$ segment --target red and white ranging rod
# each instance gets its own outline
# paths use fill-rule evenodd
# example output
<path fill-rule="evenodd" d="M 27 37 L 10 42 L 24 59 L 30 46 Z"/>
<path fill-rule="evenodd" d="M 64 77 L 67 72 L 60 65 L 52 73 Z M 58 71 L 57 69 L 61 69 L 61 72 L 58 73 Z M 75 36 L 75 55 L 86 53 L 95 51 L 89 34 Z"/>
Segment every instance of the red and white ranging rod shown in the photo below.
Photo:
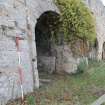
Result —
<path fill-rule="evenodd" d="M 16 44 L 18 56 L 18 67 L 19 79 L 20 79 L 19 83 L 21 88 L 21 92 L 22 100 L 24 100 L 24 96 L 23 85 L 23 73 L 21 63 L 21 57 L 20 50 L 19 41 L 22 39 L 20 37 L 16 37 Z"/>

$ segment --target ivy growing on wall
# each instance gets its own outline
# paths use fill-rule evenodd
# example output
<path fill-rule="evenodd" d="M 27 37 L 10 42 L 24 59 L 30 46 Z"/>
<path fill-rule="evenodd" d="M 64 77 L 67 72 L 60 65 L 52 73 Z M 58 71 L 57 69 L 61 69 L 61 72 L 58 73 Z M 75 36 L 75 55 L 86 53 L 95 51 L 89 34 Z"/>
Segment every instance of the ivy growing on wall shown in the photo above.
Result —
<path fill-rule="evenodd" d="M 59 9 L 61 14 L 60 15 L 60 21 L 62 21 L 62 26 L 60 26 L 60 29 L 64 32 L 64 36 L 66 40 L 66 41 L 71 42 L 69 41 L 73 39 L 73 37 L 77 37 L 81 39 L 86 40 L 90 42 L 94 42 L 96 38 L 95 20 L 94 16 L 93 15 L 86 5 L 82 2 L 84 1 L 78 0 L 55 0 L 55 2 L 57 5 Z"/>

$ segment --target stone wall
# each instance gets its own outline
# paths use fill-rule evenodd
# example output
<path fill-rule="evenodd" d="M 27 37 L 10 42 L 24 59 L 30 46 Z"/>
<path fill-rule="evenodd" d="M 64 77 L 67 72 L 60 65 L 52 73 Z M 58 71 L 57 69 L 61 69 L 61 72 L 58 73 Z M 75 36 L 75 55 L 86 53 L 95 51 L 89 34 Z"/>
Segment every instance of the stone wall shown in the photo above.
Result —
<path fill-rule="evenodd" d="M 99 61 L 100 59 L 101 61 L 102 57 L 103 44 L 105 41 L 105 8 L 101 1 L 102 0 L 84 0 L 86 4 L 92 12 L 95 17 L 96 21 L 96 28 L 97 34 L 98 48 L 97 57 Z"/>
<path fill-rule="evenodd" d="M 22 85 L 23 85 L 24 94 L 29 93 L 27 92 L 32 92 L 34 87 L 39 87 L 38 75 L 37 66 L 37 58 L 35 40 L 35 26 L 37 22 L 37 20 L 40 16 L 43 13 L 47 11 L 52 11 L 59 12 L 57 8 L 54 4 L 52 0 L 0 0 L 0 105 L 2 104 L 2 105 L 6 103 L 8 101 L 7 100 L 19 97 L 21 96 L 21 92 L 20 85 L 19 81 L 20 81 L 18 70 L 18 56 L 16 44 L 16 37 L 21 37 L 22 39 L 19 43 L 21 53 L 21 64 L 22 69 L 23 81 Z"/>
<path fill-rule="evenodd" d="M 34 87 L 39 87 L 38 75 L 37 66 L 37 58 L 35 40 L 35 28 L 37 21 L 37 20 L 41 15 L 42 14 L 47 11 L 54 11 L 58 13 L 59 13 L 59 11 L 55 5 L 54 6 L 53 0 L 0 0 L 0 104 L 6 102 L 10 99 L 16 98 L 21 96 L 21 91 L 19 81 L 20 81 L 19 77 L 18 68 L 18 57 L 16 45 L 16 37 L 21 37 L 22 39 L 19 44 L 20 45 L 21 57 L 21 61 L 23 76 L 23 81 L 22 86 L 23 84 L 24 94 L 25 94 L 29 92 L 32 92 Z M 104 31 L 105 19 L 104 21 L 105 13 L 104 15 L 105 10 L 103 5 L 102 4 L 99 0 L 85 0 L 85 2 L 92 11 L 96 17 L 97 27 L 97 38 L 99 45 L 98 56 L 99 54 L 99 59 L 101 59 L 102 51 L 102 46 L 105 38 L 104 37 L 105 29 Z"/>

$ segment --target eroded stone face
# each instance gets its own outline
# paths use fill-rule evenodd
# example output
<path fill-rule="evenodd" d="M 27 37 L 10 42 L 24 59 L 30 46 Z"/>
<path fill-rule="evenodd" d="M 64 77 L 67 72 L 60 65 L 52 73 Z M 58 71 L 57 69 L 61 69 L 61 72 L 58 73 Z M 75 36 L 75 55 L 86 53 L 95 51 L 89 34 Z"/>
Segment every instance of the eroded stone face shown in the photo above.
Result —
<path fill-rule="evenodd" d="M 9 99 L 13 99 L 21 96 L 20 81 L 20 77 L 18 69 L 19 65 L 19 57 L 17 51 L 16 41 L 16 37 L 18 37 L 22 38 L 19 42 L 19 47 L 21 59 L 22 78 L 22 82 L 24 93 L 25 94 L 33 91 L 34 84 L 33 81 L 33 76 L 35 76 L 35 82 L 36 80 L 35 86 L 39 87 L 38 86 L 37 66 L 36 52 L 35 39 L 35 27 L 37 20 L 37 18 L 39 18 L 41 14 L 47 11 L 58 11 L 57 7 L 53 4 L 53 1 L 45 0 L 0 0 L 0 104 L 6 104 L 6 103 Z M 33 61 L 32 63 L 32 59 L 35 59 L 34 63 Z M 32 69 L 33 67 L 33 71 Z"/>
<path fill-rule="evenodd" d="M 16 37 L 18 36 L 22 38 L 22 39 L 19 43 L 21 55 L 21 65 L 23 76 L 23 81 L 22 83 L 24 91 L 25 94 L 33 91 L 33 74 L 37 75 L 37 64 L 36 55 L 35 36 L 35 27 L 37 20 L 40 16 L 43 13 L 47 11 L 52 11 L 59 12 L 57 8 L 53 2 L 53 0 L 26 0 L 26 3 L 25 0 L 0 0 L 0 104 L 3 103 L 2 105 L 6 103 L 4 102 L 7 102 L 7 100 L 21 96 L 20 85 L 19 83 L 20 79 L 18 69 L 18 57 L 16 43 Z M 89 4 L 89 6 L 93 11 L 95 15 L 95 16 L 99 16 L 101 21 L 96 20 L 98 24 L 103 26 L 102 24 L 105 23 L 105 18 L 104 20 L 105 15 L 100 16 L 102 11 L 99 10 L 101 10 L 105 11 L 104 9 L 100 9 L 101 7 L 98 1 L 94 6 L 94 2 L 96 0 L 89 0 L 92 1 L 93 3 L 91 4 L 92 6 L 91 8 Z M 103 29 L 101 29 L 96 33 L 100 33 L 96 36 L 104 36 L 105 31 L 103 27 Z M 68 72 L 68 68 L 71 68 L 65 64 L 67 72 Z M 68 57 L 68 54 L 66 54 L 68 52 L 65 52 L 65 57 Z M 97 11 L 97 7 L 99 7 L 98 9 L 99 11 L 100 12 L 96 13 Z M 33 71 L 32 72 L 32 67 L 35 70 Z M 32 62 L 32 59 L 34 59 L 34 62 Z M 37 77 L 34 78 L 37 80 Z M 97 6 L 96 8 L 96 4 L 97 4 Z M 103 5 L 102 8 L 104 8 Z M 105 39 L 105 38 L 101 38 L 104 39 Z"/>
<path fill-rule="evenodd" d="M 101 1 L 99 0 L 84 0 L 87 5 L 92 12 L 95 17 L 96 21 L 96 28 L 97 34 L 98 48 L 97 57 L 99 61 L 100 59 L 101 61 L 102 57 L 103 44 L 105 41 L 105 8 Z"/>

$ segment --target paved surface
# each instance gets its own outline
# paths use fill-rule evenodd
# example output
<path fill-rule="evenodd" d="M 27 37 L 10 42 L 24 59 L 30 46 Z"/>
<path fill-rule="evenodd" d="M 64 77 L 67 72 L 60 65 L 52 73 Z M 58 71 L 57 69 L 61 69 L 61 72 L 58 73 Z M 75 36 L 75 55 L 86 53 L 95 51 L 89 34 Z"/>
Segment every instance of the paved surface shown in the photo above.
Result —
<path fill-rule="evenodd" d="M 101 104 L 105 103 L 105 94 L 102 96 L 93 103 L 90 105 L 103 105 Z"/>

